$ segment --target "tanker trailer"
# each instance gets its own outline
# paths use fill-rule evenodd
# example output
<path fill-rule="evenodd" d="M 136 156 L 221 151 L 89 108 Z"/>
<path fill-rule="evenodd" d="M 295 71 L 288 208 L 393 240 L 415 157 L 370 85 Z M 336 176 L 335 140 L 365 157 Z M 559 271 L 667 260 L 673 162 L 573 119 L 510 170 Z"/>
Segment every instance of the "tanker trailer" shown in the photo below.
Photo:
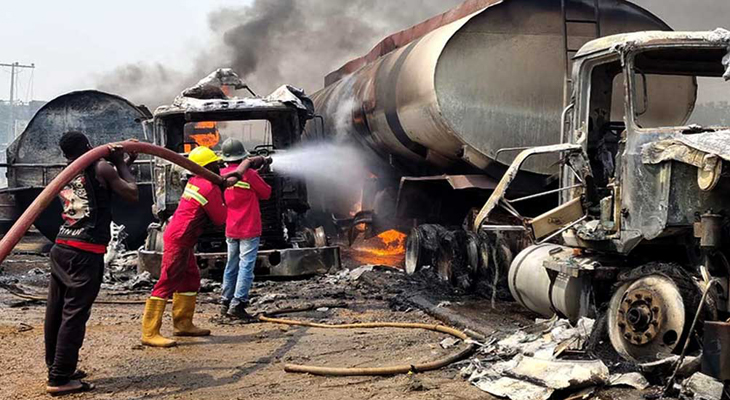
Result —
<path fill-rule="evenodd" d="M 342 193 L 311 188 L 310 192 L 325 193 L 322 207 L 313 199 L 313 208 L 326 207 L 340 224 L 344 219 L 350 227 L 367 225 L 366 235 L 389 229 L 412 230 L 406 249 L 406 270 L 411 273 L 422 266 L 436 264 L 443 279 L 454 280 L 455 257 L 466 261 L 470 275 L 479 271 L 479 260 L 489 256 L 482 239 L 466 233 L 465 246 L 439 245 L 428 239 L 473 221 L 474 210 L 482 206 L 519 150 L 527 147 L 561 143 L 561 119 L 571 58 L 580 45 L 599 36 L 623 32 L 670 29 L 666 24 L 645 10 L 626 1 L 471 0 L 450 11 L 386 38 L 365 56 L 351 61 L 326 77 L 326 87 L 313 95 L 317 113 L 323 116 L 326 137 L 315 137 L 316 129 L 308 129 L 309 139 L 345 141 L 363 150 L 374 177 L 360 191 L 362 198 L 342 197 Z M 560 159 L 555 153 L 529 158 L 510 188 L 510 194 L 523 200 L 515 203 L 513 214 L 544 211 L 558 203 L 558 194 L 535 199 L 529 197 L 539 191 L 557 189 Z M 668 94 L 686 107 L 694 101 L 694 87 L 682 85 L 671 88 Z M 503 280 L 512 254 L 520 249 L 513 239 L 508 247 L 499 246 Z M 346 217 L 355 202 L 363 206 L 352 220 Z M 509 213 L 498 224 L 511 225 Z M 469 286 L 475 279 L 460 279 Z M 504 234 L 520 238 L 520 232 Z"/>
<path fill-rule="evenodd" d="M 37 112 L 21 135 L 16 138 L 7 150 L 7 163 L 2 166 L 7 167 L 8 187 L 0 190 L 3 203 L 4 219 L 8 226 L 28 207 L 43 189 L 67 164 L 58 144 L 62 134 L 70 130 L 77 130 L 87 135 L 93 146 L 129 139 L 148 141 L 142 122 L 151 116 L 145 107 L 138 107 L 118 96 L 98 91 L 88 90 L 68 93 L 51 100 Z M 143 154 L 132 167 L 139 187 L 139 202 L 131 205 L 118 199 L 112 199 L 114 222 L 125 227 L 127 245 L 131 248 L 138 248 L 144 241 L 149 223 L 153 220 L 152 212 L 151 159 Z M 54 241 L 62 222 L 60 201 L 56 199 L 33 224 L 49 240 Z"/>

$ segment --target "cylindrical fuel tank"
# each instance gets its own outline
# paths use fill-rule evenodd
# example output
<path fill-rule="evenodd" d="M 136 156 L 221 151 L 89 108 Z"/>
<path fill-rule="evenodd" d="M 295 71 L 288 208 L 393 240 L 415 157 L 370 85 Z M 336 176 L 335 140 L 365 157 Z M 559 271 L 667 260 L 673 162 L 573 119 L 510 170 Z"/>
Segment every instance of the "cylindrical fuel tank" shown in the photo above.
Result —
<path fill-rule="evenodd" d="M 592 288 L 589 276 L 576 277 L 555 271 L 549 271 L 545 265 L 546 260 L 560 263 L 570 259 L 572 265 L 594 262 L 588 257 L 574 257 L 572 248 L 551 244 L 542 244 L 529 247 L 519 253 L 512 263 L 508 275 L 508 283 L 511 294 L 522 306 L 545 317 L 550 317 L 557 312 L 562 316 L 574 321 L 581 317 L 593 315 L 593 307 L 590 303 Z"/>
<path fill-rule="evenodd" d="M 59 147 L 59 140 L 64 133 L 71 130 L 81 131 L 88 136 L 93 146 L 130 139 L 146 140 L 141 122 L 151 117 L 142 110 L 121 97 L 97 91 L 78 91 L 59 96 L 42 107 L 32 119 L 23 133 L 7 149 L 8 171 L 8 185 L 15 197 L 16 204 L 22 213 L 42 190 L 63 168 L 67 162 Z M 131 168 L 136 175 L 140 192 L 139 201 L 134 204 L 127 203 L 112 195 L 112 209 L 114 222 L 125 226 L 125 231 L 128 235 L 127 244 L 134 250 L 144 242 L 147 227 L 154 219 L 152 212 L 152 194 L 150 166 L 142 160 L 145 156 L 140 156 L 140 161 Z M 62 223 L 60 200 L 48 207 L 35 222 L 36 228 L 48 238 L 54 240 Z"/>
<path fill-rule="evenodd" d="M 483 158 L 481 168 L 509 164 L 516 152 L 497 154 L 499 149 L 559 143 L 565 67 L 561 0 L 473 0 L 465 3 L 456 11 L 475 6 L 470 14 L 443 25 L 439 21 L 449 21 L 452 11 L 385 39 L 368 56 L 353 61 L 328 76 L 328 86 L 313 95 L 316 111 L 325 118 L 325 134 L 349 138 L 366 146 L 392 165 L 395 157 L 404 173 L 414 174 L 428 166 L 431 171 L 454 171 L 468 166 L 461 162 L 464 151 Z M 669 30 L 667 24 L 643 9 L 625 0 L 600 0 L 600 35 L 647 30 Z M 595 25 L 587 23 L 569 25 L 569 47 L 577 49 L 582 44 L 595 38 Z M 594 20 L 594 0 L 568 0 L 568 19 Z M 539 174 L 555 173 L 555 159 L 544 157 L 527 162 L 524 169 Z M 674 98 L 694 100 L 694 85 L 677 85 Z M 382 50 L 389 47 L 396 48 L 389 52 Z"/>

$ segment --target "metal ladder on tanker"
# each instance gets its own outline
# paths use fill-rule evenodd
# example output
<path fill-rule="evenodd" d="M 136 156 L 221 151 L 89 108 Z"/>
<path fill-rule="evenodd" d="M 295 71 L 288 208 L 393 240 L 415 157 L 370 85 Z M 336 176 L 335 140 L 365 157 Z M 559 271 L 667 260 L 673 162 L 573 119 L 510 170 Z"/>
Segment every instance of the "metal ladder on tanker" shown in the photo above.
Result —
<path fill-rule="evenodd" d="M 584 4 L 586 1 L 574 0 L 561 0 L 561 11 L 563 23 L 563 43 L 565 58 L 565 70 L 564 81 L 563 106 L 567 108 L 572 92 L 572 58 L 578 51 L 580 47 L 574 48 L 570 48 L 570 26 L 573 25 L 581 26 L 592 25 L 595 27 L 595 38 L 599 38 L 601 34 L 600 19 L 601 15 L 600 4 L 600 0 L 592 0 L 594 10 L 592 19 L 568 18 L 569 6 L 572 3 Z"/>
<path fill-rule="evenodd" d="M 601 18 L 600 0 L 561 0 L 562 29 L 563 37 L 564 59 L 563 108 L 565 110 L 561 118 L 561 132 L 559 142 L 563 143 L 571 141 L 567 133 L 568 124 L 565 119 L 568 106 L 571 100 L 572 92 L 572 58 L 579 50 L 583 43 L 575 48 L 570 47 L 570 25 L 587 26 L 594 25 L 594 39 L 601 36 L 600 18 Z M 592 1 L 593 7 L 593 19 L 569 18 L 569 4 L 574 3 L 583 4 Z M 561 165 L 560 170 L 560 176 L 567 181 L 568 169 Z M 560 204 L 564 204 L 569 200 L 567 192 L 561 192 L 560 197 Z"/>

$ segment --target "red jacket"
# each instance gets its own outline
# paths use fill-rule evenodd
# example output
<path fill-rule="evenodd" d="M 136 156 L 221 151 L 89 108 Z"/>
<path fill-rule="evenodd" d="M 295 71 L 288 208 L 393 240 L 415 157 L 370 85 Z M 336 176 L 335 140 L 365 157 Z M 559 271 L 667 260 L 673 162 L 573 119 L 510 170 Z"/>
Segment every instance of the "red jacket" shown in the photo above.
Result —
<path fill-rule="evenodd" d="M 249 239 L 261 236 L 262 230 L 261 216 L 259 204 L 259 200 L 265 200 L 269 199 L 272 189 L 261 177 L 254 169 L 248 169 L 245 173 L 242 180 L 232 187 L 227 188 L 224 195 L 228 209 L 228 213 L 226 221 L 226 237 L 234 239 Z M 232 164 L 224 169 L 220 172 L 223 175 L 236 169 L 239 164 Z"/>
<path fill-rule="evenodd" d="M 223 225 L 226 220 L 226 207 L 223 201 L 222 192 L 220 188 L 202 177 L 194 176 L 188 181 L 178 206 L 171 220 L 164 233 L 164 241 L 186 246 L 194 246 L 209 220 L 216 225 Z"/>

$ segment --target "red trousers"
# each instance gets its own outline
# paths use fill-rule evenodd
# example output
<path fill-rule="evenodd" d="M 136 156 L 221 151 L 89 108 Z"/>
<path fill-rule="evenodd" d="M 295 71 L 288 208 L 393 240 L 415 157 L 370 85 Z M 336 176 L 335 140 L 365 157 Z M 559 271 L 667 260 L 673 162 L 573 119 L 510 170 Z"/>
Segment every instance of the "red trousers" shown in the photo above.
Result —
<path fill-rule="evenodd" d="M 160 278 L 152 290 L 151 296 L 166 299 L 170 298 L 176 292 L 184 293 L 189 292 L 198 292 L 200 288 L 200 272 L 196 262 L 193 246 L 184 246 L 174 243 L 166 242 L 164 245 Z"/>

